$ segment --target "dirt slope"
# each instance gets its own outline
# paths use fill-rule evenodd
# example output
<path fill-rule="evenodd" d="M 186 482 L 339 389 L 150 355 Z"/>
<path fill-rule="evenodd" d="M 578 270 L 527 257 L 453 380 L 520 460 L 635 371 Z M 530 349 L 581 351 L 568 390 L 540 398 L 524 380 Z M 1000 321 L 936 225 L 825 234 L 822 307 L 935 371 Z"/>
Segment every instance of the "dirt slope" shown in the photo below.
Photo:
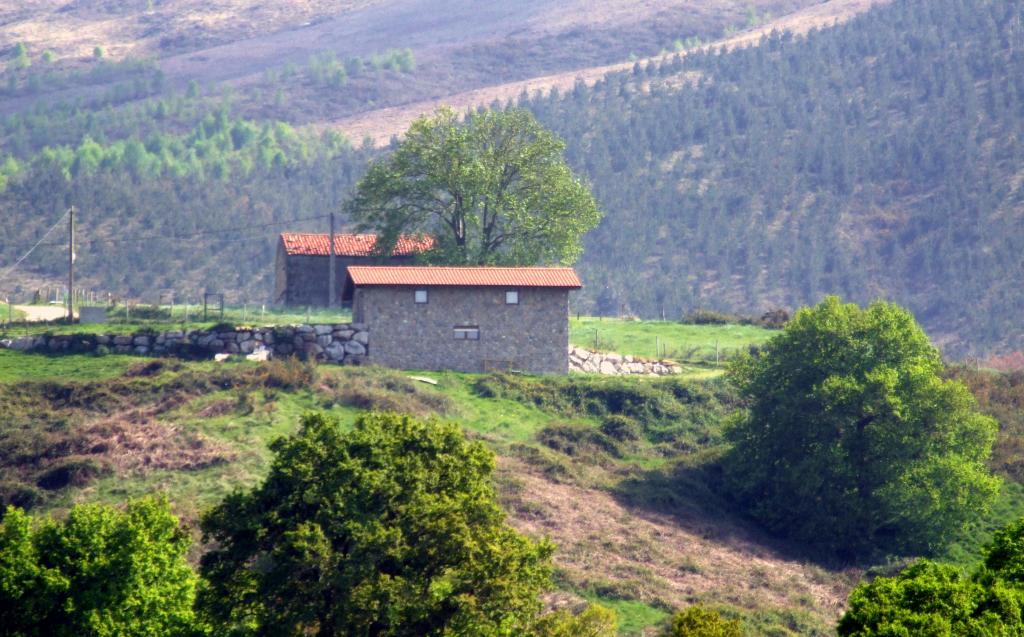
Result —
<path fill-rule="evenodd" d="M 325 127 L 333 128 L 354 140 L 369 138 L 379 145 L 387 144 L 391 138 L 404 132 L 412 121 L 445 105 L 464 110 L 498 101 L 503 103 L 516 98 L 523 92 L 548 92 L 554 88 L 562 91 L 572 88 L 578 80 L 591 86 L 609 73 L 630 69 L 636 61 L 630 61 L 584 68 L 512 82 L 508 82 L 457 93 L 438 99 L 431 99 L 367 112 L 325 123 Z M 709 47 L 735 47 L 756 44 L 762 36 L 776 29 L 801 34 L 813 28 L 822 28 L 851 18 L 886 0 L 829 0 L 771 21 L 759 27 L 713 43 Z M 662 58 L 657 56 L 640 60 L 641 63 Z"/>

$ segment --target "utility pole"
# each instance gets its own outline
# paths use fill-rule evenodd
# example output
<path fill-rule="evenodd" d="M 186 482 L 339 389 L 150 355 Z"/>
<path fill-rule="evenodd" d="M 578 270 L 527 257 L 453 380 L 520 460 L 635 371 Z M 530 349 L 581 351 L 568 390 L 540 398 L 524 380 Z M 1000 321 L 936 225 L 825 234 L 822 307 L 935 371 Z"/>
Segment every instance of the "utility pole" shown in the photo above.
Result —
<path fill-rule="evenodd" d="M 329 308 L 334 308 L 336 304 L 336 298 L 335 243 L 335 214 L 332 210 L 330 214 L 329 254 L 329 272 L 328 283 L 329 287 L 328 304 Z"/>
<path fill-rule="evenodd" d="M 74 221 L 75 209 L 72 205 L 69 210 L 69 216 L 68 229 L 69 233 L 68 256 L 68 286 L 67 309 L 67 318 L 69 323 L 73 322 L 74 286 L 74 268 L 75 254 L 74 250 L 75 238 L 75 219 Z"/>

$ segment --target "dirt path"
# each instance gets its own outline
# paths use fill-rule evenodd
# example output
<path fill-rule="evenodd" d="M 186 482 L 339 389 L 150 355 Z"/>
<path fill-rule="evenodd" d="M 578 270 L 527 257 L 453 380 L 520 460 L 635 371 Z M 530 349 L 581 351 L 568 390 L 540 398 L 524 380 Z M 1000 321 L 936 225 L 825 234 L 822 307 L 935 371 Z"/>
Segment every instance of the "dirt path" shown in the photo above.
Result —
<path fill-rule="evenodd" d="M 13 308 L 17 311 L 23 312 L 27 321 L 47 321 L 59 319 L 66 315 L 66 308 L 59 306 L 16 305 Z"/>
<path fill-rule="evenodd" d="M 636 61 L 587 68 L 519 81 L 495 85 L 454 94 L 443 98 L 427 100 L 363 113 L 338 120 L 314 125 L 318 128 L 329 128 L 339 131 L 357 143 L 365 138 L 371 138 L 379 146 L 386 145 L 392 137 L 403 133 L 412 121 L 446 105 L 461 111 L 490 104 L 496 100 L 502 103 L 516 99 L 523 91 L 532 94 L 538 91 L 546 93 L 556 88 L 560 91 L 571 89 L 579 79 L 591 87 L 607 74 L 632 68 Z M 761 37 L 775 30 L 803 34 L 813 28 L 821 28 L 848 20 L 878 4 L 884 4 L 889 0 L 829 0 L 821 4 L 812 6 L 769 22 L 758 28 L 740 33 L 733 37 L 710 44 L 704 49 L 741 47 L 757 44 Z M 659 56 L 640 60 L 641 63 L 663 59 Z"/>

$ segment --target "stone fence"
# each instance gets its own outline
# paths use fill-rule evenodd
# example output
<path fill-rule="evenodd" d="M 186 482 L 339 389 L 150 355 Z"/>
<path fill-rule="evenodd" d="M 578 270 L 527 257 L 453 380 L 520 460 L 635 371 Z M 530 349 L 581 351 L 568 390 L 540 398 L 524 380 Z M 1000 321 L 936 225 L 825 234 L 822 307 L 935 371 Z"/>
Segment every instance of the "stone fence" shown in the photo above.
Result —
<path fill-rule="evenodd" d="M 682 373 L 682 369 L 677 363 L 670 361 L 651 361 L 627 355 L 621 355 L 614 353 L 595 352 L 572 346 L 569 353 L 569 364 L 570 372 L 596 373 L 608 375 L 670 375 Z"/>
<path fill-rule="evenodd" d="M 57 335 L 45 334 L 0 340 L 0 347 L 23 351 L 135 354 L 154 356 L 207 357 L 226 354 L 280 356 L 300 354 L 316 360 L 350 364 L 362 364 L 368 355 L 369 333 L 365 325 L 364 324 L 299 325 L 249 328 L 243 327 L 208 330 L 139 331 L 132 334 L 77 334 Z"/>

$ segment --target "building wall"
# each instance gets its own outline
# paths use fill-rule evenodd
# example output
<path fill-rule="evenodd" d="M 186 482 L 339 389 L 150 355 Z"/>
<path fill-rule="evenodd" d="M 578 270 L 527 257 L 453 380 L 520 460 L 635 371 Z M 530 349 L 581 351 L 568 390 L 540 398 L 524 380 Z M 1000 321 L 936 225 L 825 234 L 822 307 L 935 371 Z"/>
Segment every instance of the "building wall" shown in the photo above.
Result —
<path fill-rule="evenodd" d="M 283 246 L 279 244 L 278 251 L 278 262 L 275 271 L 275 302 L 293 306 L 305 306 L 326 307 L 329 302 L 329 256 L 297 255 L 285 255 Z M 371 256 L 361 257 L 340 255 L 335 258 L 336 283 L 339 301 L 351 300 L 343 297 L 343 289 L 347 276 L 347 266 L 352 265 L 407 265 L 412 263 L 412 257 L 395 257 L 387 259 Z"/>
<path fill-rule="evenodd" d="M 417 304 L 414 300 L 414 287 L 369 286 L 356 289 L 354 313 L 356 321 L 366 324 L 372 339 L 369 355 L 369 362 L 393 368 L 479 372 L 501 369 L 513 369 L 536 373 L 568 373 L 568 289 L 519 288 L 519 305 L 505 304 L 505 288 L 429 287 L 427 304 Z M 478 326 L 480 340 L 455 340 L 455 326 Z"/>

